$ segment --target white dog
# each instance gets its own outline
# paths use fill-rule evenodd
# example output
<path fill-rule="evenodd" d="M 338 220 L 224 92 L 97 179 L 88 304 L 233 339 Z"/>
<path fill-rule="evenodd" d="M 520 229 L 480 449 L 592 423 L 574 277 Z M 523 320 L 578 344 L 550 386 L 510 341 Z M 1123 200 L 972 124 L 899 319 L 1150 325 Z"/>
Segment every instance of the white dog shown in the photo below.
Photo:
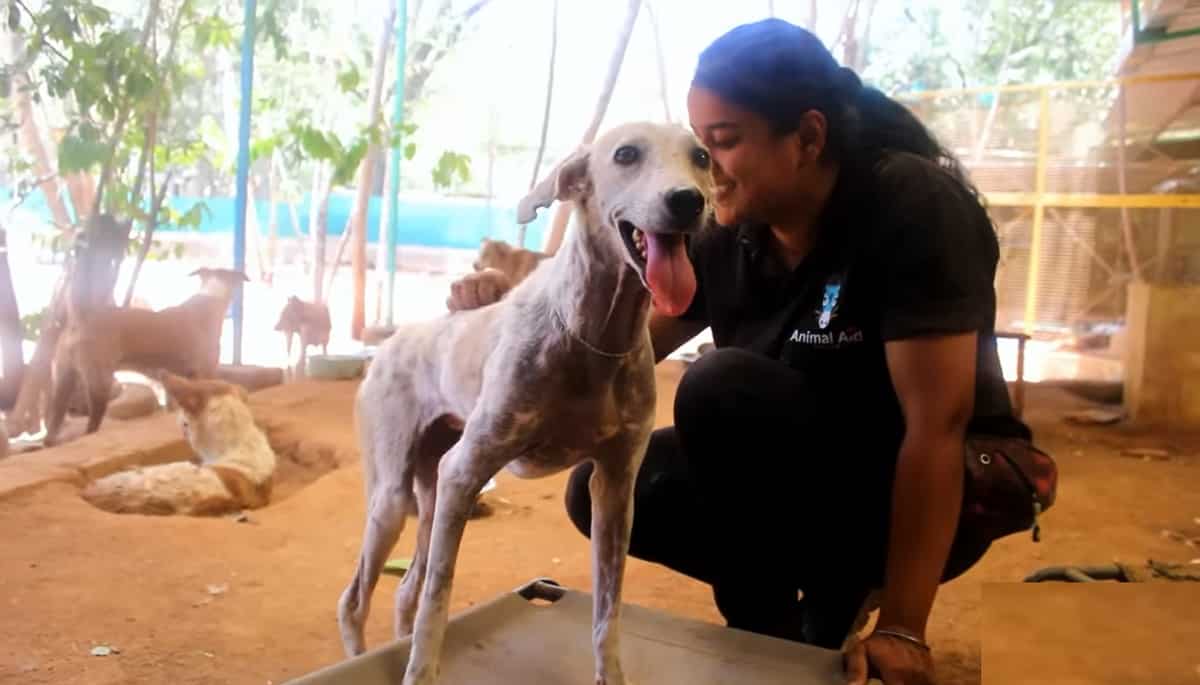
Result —
<path fill-rule="evenodd" d="M 380 569 L 399 536 L 413 494 L 420 510 L 414 561 L 396 595 L 396 635 L 414 634 L 406 685 L 434 683 L 447 621 L 455 561 L 470 510 L 481 487 L 503 467 L 521 477 L 543 477 L 590 459 L 596 464 L 592 482 L 595 682 L 606 685 L 624 685 L 618 641 L 621 592 L 632 514 L 632 488 L 653 427 L 656 400 L 653 351 L 646 325 L 652 296 L 659 310 L 676 314 L 690 305 L 697 284 L 686 253 L 685 234 L 699 230 L 708 214 L 711 183 L 708 155 L 692 134 L 682 127 L 641 123 L 621 126 L 565 160 L 520 203 L 517 220 L 526 223 L 556 199 L 575 202 L 579 222 L 561 249 L 497 304 L 398 329 L 381 347 L 359 391 L 356 407 L 364 465 L 368 511 L 361 554 L 354 577 L 339 601 L 339 624 L 348 656 L 364 651 L 363 626 Z"/>
<path fill-rule="evenodd" d="M 117 513 L 205 515 L 216 515 L 265 506 L 270 501 L 276 457 L 265 436 L 255 423 L 246 401 L 245 391 L 239 386 L 216 380 L 190 380 L 164 373 L 161 380 L 167 393 L 179 406 L 178 421 L 186 439 L 201 463 L 181 461 L 118 472 L 97 480 L 87 486 L 82 493 L 84 498 L 99 508 Z"/>

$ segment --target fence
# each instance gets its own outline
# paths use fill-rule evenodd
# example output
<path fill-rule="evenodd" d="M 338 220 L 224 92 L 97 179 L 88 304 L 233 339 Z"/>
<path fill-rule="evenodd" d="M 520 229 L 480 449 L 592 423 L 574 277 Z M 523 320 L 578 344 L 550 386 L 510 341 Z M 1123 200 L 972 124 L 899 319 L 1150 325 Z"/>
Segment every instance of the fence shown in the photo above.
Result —
<path fill-rule="evenodd" d="M 998 327 L 1042 335 L 1122 320 L 1125 285 L 1134 277 L 1163 282 L 1200 282 L 1200 72 L 1141 76 L 1094 82 L 1071 82 L 908 93 L 898 96 L 959 156 L 988 203 L 1001 245 L 1001 261 L 997 276 Z"/>

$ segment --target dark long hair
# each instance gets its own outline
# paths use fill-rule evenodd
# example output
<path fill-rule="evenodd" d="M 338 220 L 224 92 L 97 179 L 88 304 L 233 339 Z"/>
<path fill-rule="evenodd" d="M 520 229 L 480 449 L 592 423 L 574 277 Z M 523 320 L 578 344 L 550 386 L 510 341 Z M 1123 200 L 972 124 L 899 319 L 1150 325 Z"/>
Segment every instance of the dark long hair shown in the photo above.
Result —
<path fill-rule="evenodd" d="M 738 26 L 720 37 L 701 53 L 693 82 L 731 103 L 765 118 L 776 135 L 795 131 L 805 111 L 820 110 L 827 121 L 827 143 L 823 154 L 827 160 L 862 170 L 874 164 L 886 151 L 903 151 L 929 159 L 951 173 L 976 195 L 974 188 L 955 156 L 938 142 L 934 135 L 905 107 L 874 87 L 865 86 L 852 69 L 841 67 L 821 41 L 810 31 L 782 20 L 773 18 Z"/>

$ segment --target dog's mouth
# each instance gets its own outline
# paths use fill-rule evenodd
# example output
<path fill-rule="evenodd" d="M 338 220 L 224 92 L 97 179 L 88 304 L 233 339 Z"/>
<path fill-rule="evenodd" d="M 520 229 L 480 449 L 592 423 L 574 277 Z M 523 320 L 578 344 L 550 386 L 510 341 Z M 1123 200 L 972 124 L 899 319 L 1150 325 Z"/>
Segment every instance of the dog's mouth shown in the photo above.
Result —
<path fill-rule="evenodd" d="M 651 292 L 655 308 L 668 316 L 677 316 L 686 311 L 695 295 L 696 287 L 695 274 L 687 254 L 684 234 L 679 232 L 663 233 L 643 230 L 626 220 L 618 220 L 617 227 L 628 253 L 643 282 Z"/>

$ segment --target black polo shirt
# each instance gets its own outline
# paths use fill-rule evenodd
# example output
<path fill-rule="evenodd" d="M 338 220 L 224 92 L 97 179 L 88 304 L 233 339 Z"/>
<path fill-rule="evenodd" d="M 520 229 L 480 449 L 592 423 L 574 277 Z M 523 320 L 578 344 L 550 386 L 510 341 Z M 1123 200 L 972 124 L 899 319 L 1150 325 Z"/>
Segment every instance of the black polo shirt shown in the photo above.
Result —
<path fill-rule="evenodd" d="M 810 254 L 789 272 L 768 249 L 769 228 L 756 225 L 729 227 L 710 226 L 688 244 L 698 283 L 695 300 L 681 318 L 708 323 L 717 347 L 733 346 L 774 358 L 799 371 L 807 397 L 818 398 L 824 417 L 837 417 L 830 430 L 866 430 L 894 445 L 903 436 L 903 419 L 887 367 L 884 343 L 936 333 L 979 332 L 975 406 L 970 431 L 1028 436 L 1027 429 L 1014 418 L 994 339 L 995 301 L 994 280 L 999 251 L 992 223 L 976 199 L 939 166 L 913 154 L 891 153 L 868 171 L 841 173 L 818 225 L 818 237 Z"/>

